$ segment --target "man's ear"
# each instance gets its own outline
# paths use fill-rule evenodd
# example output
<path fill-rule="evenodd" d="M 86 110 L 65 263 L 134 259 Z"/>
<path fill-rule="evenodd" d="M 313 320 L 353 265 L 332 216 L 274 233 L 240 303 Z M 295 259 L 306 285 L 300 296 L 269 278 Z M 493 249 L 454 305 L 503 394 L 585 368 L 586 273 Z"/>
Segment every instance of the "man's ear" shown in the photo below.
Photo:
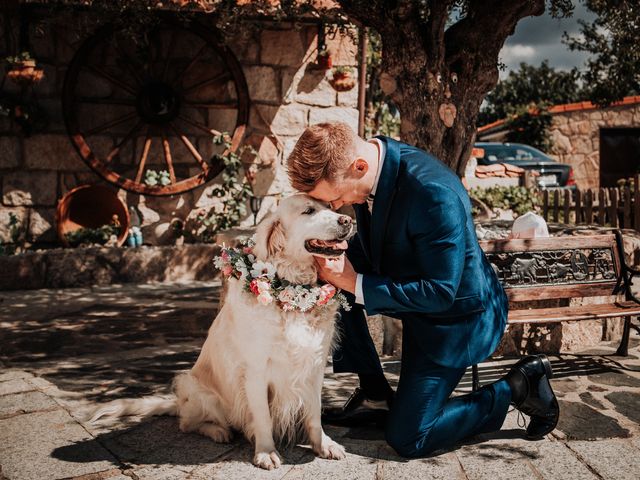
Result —
<path fill-rule="evenodd" d="M 362 157 L 357 157 L 354 161 L 351 166 L 353 173 L 356 177 L 360 177 L 364 176 L 367 172 L 369 168 L 369 163 Z"/>
<path fill-rule="evenodd" d="M 280 221 L 275 214 L 270 214 L 261 221 L 256 230 L 256 244 L 254 248 L 254 252 L 257 258 L 264 260 L 275 255 L 284 249 L 285 245 L 285 231 Z"/>

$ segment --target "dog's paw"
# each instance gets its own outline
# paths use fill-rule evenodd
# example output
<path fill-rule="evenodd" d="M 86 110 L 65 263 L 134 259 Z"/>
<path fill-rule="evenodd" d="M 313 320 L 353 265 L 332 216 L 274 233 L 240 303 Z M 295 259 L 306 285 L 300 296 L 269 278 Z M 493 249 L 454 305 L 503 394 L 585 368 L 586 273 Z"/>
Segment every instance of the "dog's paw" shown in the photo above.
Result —
<path fill-rule="evenodd" d="M 209 423 L 200 426 L 198 430 L 201 434 L 206 436 L 212 439 L 217 443 L 229 443 L 232 439 L 232 433 L 230 429 L 222 427 L 221 426 Z"/>
<path fill-rule="evenodd" d="M 280 467 L 282 463 L 281 458 L 276 450 L 269 452 L 256 452 L 256 453 L 253 459 L 253 464 L 258 467 L 269 470 L 275 469 Z"/>
<path fill-rule="evenodd" d="M 326 439 L 319 448 L 314 448 L 314 450 L 320 458 L 328 459 L 341 460 L 346 458 L 346 452 L 343 446 L 334 441 L 330 439 Z"/>

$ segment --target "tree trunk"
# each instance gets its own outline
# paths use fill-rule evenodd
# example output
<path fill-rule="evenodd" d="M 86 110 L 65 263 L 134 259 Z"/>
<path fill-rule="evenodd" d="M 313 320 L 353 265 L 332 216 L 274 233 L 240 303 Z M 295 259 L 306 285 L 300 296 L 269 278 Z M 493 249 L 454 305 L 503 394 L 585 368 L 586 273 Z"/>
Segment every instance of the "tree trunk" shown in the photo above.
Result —
<path fill-rule="evenodd" d="M 361 24 L 375 28 L 381 35 L 383 46 L 383 60 L 380 87 L 398 106 L 401 116 L 401 136 L 403 141 L 427 150 L 462 175 L 475 139 L 477 116 L 484 97 L 498 82 L 499 53 L 507 37 L 512 34 L 518 21 L 523 17 L 543 14 L 545 0 L 469 0 L 464 17 L 449 27 L 445 28 L 451 17 L 452 0 L 419 2 L 410 0 L 382 1 L 338 0 L 346 14 Z"/>

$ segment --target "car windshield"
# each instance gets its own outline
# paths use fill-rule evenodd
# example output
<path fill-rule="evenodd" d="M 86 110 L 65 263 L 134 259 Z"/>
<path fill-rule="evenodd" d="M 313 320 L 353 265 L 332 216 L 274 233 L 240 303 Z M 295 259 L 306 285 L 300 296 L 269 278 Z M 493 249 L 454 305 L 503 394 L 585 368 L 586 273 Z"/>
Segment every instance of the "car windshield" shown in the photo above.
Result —
<path fill-rule="evenodd" d="M 548 158 L 541 152 L 531 147 L 520 145 L 483 145 L 484 153 L 484 159 L 492 163 L 497 162 L 522 161 L 538 159 L 548 160 Z"/>

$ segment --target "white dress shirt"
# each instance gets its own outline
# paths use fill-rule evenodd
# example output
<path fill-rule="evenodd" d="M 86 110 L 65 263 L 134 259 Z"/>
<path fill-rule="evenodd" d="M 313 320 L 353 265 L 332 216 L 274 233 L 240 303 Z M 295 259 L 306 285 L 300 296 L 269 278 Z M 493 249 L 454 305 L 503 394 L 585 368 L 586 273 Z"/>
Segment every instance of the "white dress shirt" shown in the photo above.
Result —
<path fill-rule="evenodd" d="M 380 139 L 374 138 L 368 141 L 378 145 L 378 166 L 370 196 L 374 196 L 378 185 L 386 152 L 386 145 Z M 364 305 L 364 299 L 362 283 L 363 279 L 363 274 L 358 273 L 356 279 L 355 300 L 357 304 Z M 367 200 L 367 205 L 370 213 L 372 213 L 373 205 L 374 200 Z"/>

